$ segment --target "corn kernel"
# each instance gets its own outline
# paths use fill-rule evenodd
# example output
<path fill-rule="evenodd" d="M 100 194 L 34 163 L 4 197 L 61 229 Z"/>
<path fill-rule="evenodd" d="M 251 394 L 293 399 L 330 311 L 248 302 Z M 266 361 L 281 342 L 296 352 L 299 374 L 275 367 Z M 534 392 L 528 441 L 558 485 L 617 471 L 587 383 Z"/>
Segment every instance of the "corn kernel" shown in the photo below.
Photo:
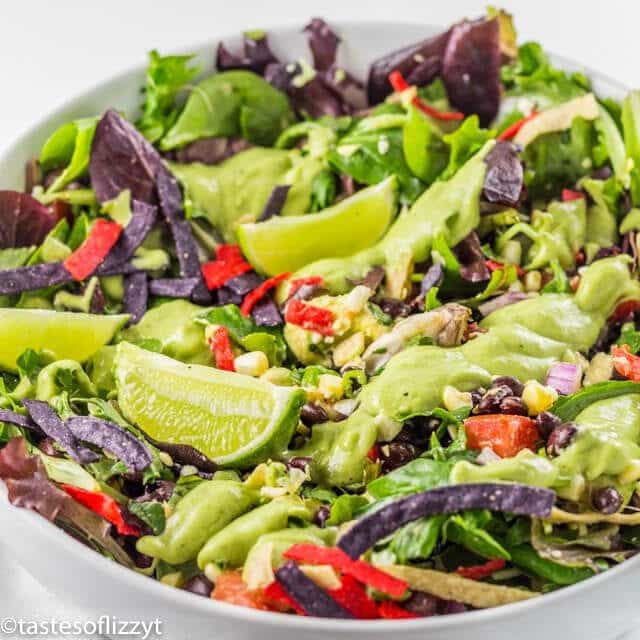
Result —
<path fill-rule="evenodd" d="M 280 386 L 292 386 L 293 383 L 290 371 L 284 367 L 271 367 L 260 376 L 261 379 Z"/>
<path fill-rule="evenodd" d="M 536 271 L 530 271 L 525 275 L 524 282 L 525 290 L 528 292 L 536 292 L 540 290 L 542 283 L 541 271 L 534 270 Z"/>
<path fill-rule="evenodd" d="M 258 377 L 265 373 L 269 368 L 269 364 L 267 356 L 261 351 L 253 351 L 237 356 L 234 360 L 234 364 L 236 372 L 249 376 Z"/>
<path fill-rule="evenodd" d="M 599 382 L 604 382 L 610 380 L 613 374 L 613 359 L 609 354 L 603 353 L 597 353 L 592 359 L 586 369 L 583 383 L 585 387 Z"/>
<path fill-rule="evenodd" d="M 319 376 L 317 388 L 321 396 L 327 400 L 332 399 L 338 400 L 338 399 L 342 398 L 344 391 L 342 377 L 331 374 L 323 374 Z"/>
<path fill-rule="evenodd" d="M 333 361 L 336 367 L 341 367 L 349 362 L 363 353 L 365 346 L 365 336 L 363 332 L 357 332 L 339 343 L 335 348 L 333 352 Z"/>
<path fill-rule="evenodd" d="M 219 327 L 219 325 L 214 324 L 210 324 L 205 326 L 204 337 L 205 335 L 205 341 L 208 343 L 212 340 L 216 331 Z"/>
<path fill-rule="evenodd" d="M 473 405 L 471 394 L 467 392 L 462 392 L 452 386 L 446 385 L 443 391 L 443 403 L 445 408 L 451 412 L 464 406 L 470 407 Z"/>
<path fill-rule="evenodd" d="M 556 391 L 552 388 L 541 384 L 533 379 L 525 383 L 522 399 L 530 415 L 536 415 L 549 409 L 557 399 L 558 395 Z"/>

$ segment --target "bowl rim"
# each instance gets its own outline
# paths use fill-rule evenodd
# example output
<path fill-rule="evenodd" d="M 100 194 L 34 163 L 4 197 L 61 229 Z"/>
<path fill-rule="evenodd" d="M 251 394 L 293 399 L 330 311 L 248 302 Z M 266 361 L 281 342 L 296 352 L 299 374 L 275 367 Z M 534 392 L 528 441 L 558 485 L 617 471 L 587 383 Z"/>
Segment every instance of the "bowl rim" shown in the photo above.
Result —
<path fill-rule="evenodd" d="M 12 506 L 8 501 L 6 485 L 0 482 L 0 508 L 23 520 L 27 525 L 38 530 L 38 534 L 91 566 L 97 573 L 136 589 L 144 589 L 157 596 L 157 600 L 168 605 L 179 604 L 181 608 L 204 614 L 225 616 L 240 622 L 303 630 L 308 629 L 359 634 L 381 630 L 395 632 L 423 630 L 427 631 L 466 626 L 513 617 L 548 604 L 557 603 L 599 587 L 601 583 L 635 570 L 640 562 L 640 554 L 600 574 L 583 581 L 526 601 L 444 616 L 397 620 L 339 620 L 327 618 L 299 616 L 248 608 L 208 598 L 196 597 L 192 593 L 166 585 L 120 564 L 85 546 L 56 525 L 33 511 Z M 24 128 L 14 140 L 0 149 L 0 163 L 26 144 L 35 131 L 60 118 L 78 102 L 89 98 L 96 92 L 110 85 L 144 72 L 146 64 L 139 62 L 93 83 L 87 88 L 64 101 L 29 126 Z M 613 93 L 622 94 L 630 90 L 627 85 L 607 75 L 567 57 L 547 52 L 553 63 L 564 69 L 584 71 L 593 83 L 608 87 Z M 229 35 L 222 33 L 188 47 L 180 47 L 166 53 L 179 55 L 214 47 L 216 42 L 237 39 L 238 33 Z M 331 20 L 337 30 L 380 27 L 381 20 Z M 267 31 L 283 34 L 299 31 L 299 27 L 287 22 L 281 22 L 268 25 Z M 384 23 L 394 29 L 415 29 L 416 23 L 403 20 L 390 20 Z M 428 33 L 437 33 L 443 30 L 442 26 L 425 23 L 420 25 Z"/>

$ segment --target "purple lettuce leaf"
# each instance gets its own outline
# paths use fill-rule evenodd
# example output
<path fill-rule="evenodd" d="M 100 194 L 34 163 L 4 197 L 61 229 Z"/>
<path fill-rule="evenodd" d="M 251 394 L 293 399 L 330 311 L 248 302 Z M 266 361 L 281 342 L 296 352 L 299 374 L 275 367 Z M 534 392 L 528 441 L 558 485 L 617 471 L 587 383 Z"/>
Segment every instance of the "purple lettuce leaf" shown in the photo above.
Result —
<path fill-rule="evenodd" d="M 494 147 L 485 158 L 487 169 L 483 190 L 483 198 L 491 203 L 513 207 L 517 207 L 521 202 L 525 194 L 523 165 L 516 147 L 513 143 L 506 141 L 498 141 Z"/>
<path fill-rule="evenodd" d="M 31 246 L 41 244 L 45 237 L 57 222 L 56 217 L 50 210 L 30 195 L 14 191 L 0 190 L 0 249 Z"/>
<path fill-rule="evenodd" d="M 460 265 L 460 275 L 464 280 L 475 283 L 480 282 L 484 282 L 490 278 L 490 271 L 486 264 L 486 260 L 481 245 L 480 240 L 474 230 L 452 249 Z"/>
<path fill-rule="evenodd" d="M 182 298 L 189 299 L 200 281 L 200 278 L 160 278 L 150 280 L 149 285 L 149 293 L 156 296 L 161 296 L 173 298 Z"/>
<path fill-rule="evenodd" d="M 291 185 L 276 185 L 273 189 L 261 213 L 257 218 L 257 222 L 263 222 L 274 216 L 280 215 L 286 201 Z"/>
<path fill-rule="evenodd" d="M 46 402 L 35 400 L 24 400 L 23 404 L 29 413 L 32 419 L 42 430 L 45 434 L 53 439 L 59 445 L 77 462 L 81 464 L 86 464 L 97 461 L 99 457 L 96 453 L 87 448 L 82 445 L 53 409 Z"/>
<path fill-rule="evenodd" d="M 366 109 L 368 105 L 368 101 L 365 88 L 362 82 L 346 70 L 334 64 L 332 67 L 320 74 L 322 81 L 335 95 L 339 96 L 345 106 L 343 108 L 348 112 Z"/>
<path fill-rule="evenodd" d="M 241 151 L 248 149 L 252 146 L 249 142 L 242 138 L 234 137 L 229 138 L 223 137 L 212 137 L 196 140 L 181 148 L 170 152 L 170 156 L 178 163 L 191 163 L 198 162 L 209 165 L 216 165 L 233 156 Z"/>
<path fill-rule="evenodd" d="M 318 71 L 326 71 L 332 67 L 336 60 L 337 51 L 340 39 L 328 24 L 321 18 L 313 18 L 309 24 L 302 30 L 308 34 L 309 45 L 311 49 L 313 57 L 313 66 Z"/>
<path fill-rule="evenodd" d="M 51 263 L 45 263 L 12 269 L 0 270 L 0 295 L 11 295 L 20 293 L 26 291 L 35 290 L 51 286 L 67 283 L 73 281 L 73 277 L 65 268 L 62 262 L 55 262 Z"/>
<path fill-rule="evenodd" d="M 351 557 L 356 559 L 377 542 L 391 534 L 404 525 L 424 517 L 441 514 L 450 514 L 473 509 L 488 509 L 492 511 L 543 518 L 549 516 L 555 500 L 555 493 L 550 490 L 518 484 L 494 483 L 481 483 L 444 486 L 414 494 L 399 499 L 358 520 L 339 540 L 338 546 Z"/>
<path fill-rule="evenodd" d="M 31 509 L 51 521 L 55 520 L 68 498 L 67 494 L 62 491 L 49 481 L 41 459 L 37 456 L 29 456 L 24 438 L 19 437 L 11 439 L 0 452 L 0 476 L 7 485 L 9 502 L 15 506 Z"/>
<path fill-rule="evenodd" d="M 492 298 L 483 303 L 478 306 L 478 311 L 485 317 L 497 310 L 526 299 L 532 296 L 532 294 L 523 292 L 512 291 Z"/>
<path fill-rule="evenodd" d="M 229 51 L 223 43 L 219 43 L 217 50 L 216 61 L 216 66 L 219 71 L 224 71 L 236 69 L 240 69 L 249 70 L 260 75 L 264 73 L 265 68 L 270 64 L 279 62 L 269 47 L 268 38 L 267 34 L 260 34 L 260 37 L 252 36 L 251 32 L 243 34 L 243 55 L 237 55 Z"/>
<path fill-rule="evenodd" d="M 149 290 L 148 291 L 147 274 L 144 272 L 134 272 L 124 276 L 124 290 L 123 305 L 124 311 L 130 315 L 129 325 L 133 325 L 138 323 L 147 311 Z"/>
<path fill-rule="evenodd" d="M 395 70 L 400 71 L 407 81 L 414 82 L 420 86 L 428 84 L 440 73 L 442 61 L 451 31 L 443 33 L 426 39 L 422 41 L 392 52 L 373 62 L 370 68 L 367 85 L 367 91 L 370 105 L 376 104 L 384 100 L 393 91 L 388 79 L 390 73 Z"/>
<path fill-rule="evenodd" d="M 268 296 L 266 296 L 256 303 L 251 312 L 252 317 L 257 326 L 262 326 L 273 327 L 280 326 L 283 322 L 280 312 L 275 302 Z"/>
<path fill-rule="evenodd" d="M 307 615 L 319 617 L 341 619 L 352 619 L 353 615 L 345 609 L 324 590 L 304 574 L 294 561 L 288 561 L 275 571 L 275 577 L 288 595 L 304 610 Z"/>
<path fill-rule="evenodd" d="M 98 446 L 112 454 L 125 463 L 130 470 L 137 471 L 142 471 L 152 463 L 152 456 L 147 446 L 130 433 L 114 423 L 92 416 L 79 416 L 68 419 L 65 424 L 77 439 Z"/>
<path fill-rule="evenodd" d="M 420 287 L 420 292 L 421 296 L 425 296 L 433 287 L 440 286 L 444 278 L 444 269 L 442 264 L 439 262 L 433 264 L 426 272 L 422 279 Z"/>
<path fill-rule="evenodd" d="M 97 270 L 98 275 L 111 272 L 129 260 L 144 241 L 156 222 L 157 216 L 157 207 L 140 201 L 133 201 L 132 206 L 132 215 L 130 221 L 124 229 L 118 241 Z"/>
<path fill-rule="evenodd" d="M 441 75 L 452 105 L 466 114 L 478 114 L 482 126 L 487 127 L 498 113 L 501 94 L 500 69 L 501 63 L 500 40 L 500 30 L 498 20 L 494 18 L 489 20 L 483 18 L 474 22 L 464 21 L 453 26 L 443 57 Z"/>

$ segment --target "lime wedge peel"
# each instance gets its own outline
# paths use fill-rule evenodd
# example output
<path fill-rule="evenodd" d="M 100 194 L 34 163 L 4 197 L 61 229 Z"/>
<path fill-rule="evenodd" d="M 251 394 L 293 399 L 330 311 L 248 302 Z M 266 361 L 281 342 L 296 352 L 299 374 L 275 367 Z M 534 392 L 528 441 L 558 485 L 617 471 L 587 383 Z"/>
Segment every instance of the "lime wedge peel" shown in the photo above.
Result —
<path fill-rule="evenodd" d="M 28 348 L 38 351 L 45 350 L 53 354 L 56 359 L 71 359 L 82 363 L 93 356 L 100 348 L 109 343 L 129 319 L 129 315 L 99 315 L 38 309 L 2 308 L 0 312 L 0 368 L 12 372 L 17 371 L 16 359 Z"/>
<path fill-rule="evenodd" d="M 384 234 L 393 220 L 396 210 L 396 180 L 393 176 L 380 183 L 362 190 L 335 205 L 317 213 L 296 216 L 274 217 L 264 222 L 243 224 L 238 227 L 238 237 L 243 253 L 257 271 L 271 276 L 288 271 L 293 272 L 310 263 L 326 257 L 346 257 L 375 244 Z"/>
<path fill-rule="evenodd" d="M 298 423 L 299 411 L 305 400 L 305 394 L 301 389 L 293 387 L 280 387 L 258 379 L 201 365 L 188 365 L 163 355 L 146 351 L 123 341 L 118 345 L 115 363 L 115 374 L 119 405 L 125 416 L 155 440 L 193 446 L 221 466 L 241 468 L 248 467 L 276 456 L 286 448 Z"/>

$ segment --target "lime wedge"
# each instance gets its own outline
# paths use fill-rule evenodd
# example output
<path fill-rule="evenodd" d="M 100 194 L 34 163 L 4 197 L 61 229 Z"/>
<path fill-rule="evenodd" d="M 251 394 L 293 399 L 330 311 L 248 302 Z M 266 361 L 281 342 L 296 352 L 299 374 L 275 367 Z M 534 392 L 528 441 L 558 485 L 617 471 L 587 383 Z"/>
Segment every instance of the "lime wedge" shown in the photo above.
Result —
<path fill-rule="evenodd" d="M 298 423 L 299 410 L 304 402 L 305 394 L 300 388 L 280 387 L 258 379 L 201 365 L 188 365 L 163 355 L 144 350 L 124 341 L 118 345 L 115 363 L 115 374 L 119 405 L 125 416 L 153 438 L 161 441 L 192 446 L 219 464 L 228 467 L 246 467 L 275 456 L 286 448 Z"/>
<path fill-rule="evenodd" d="M 28 347 L 36 351 L 46 350 L 54 355 L 56 359 L 71 359 L 82 363 L 92 356 L 102 347 L 110 342 L 118 330 L 124 326 L 128 319 L 129 315 L 98 315 L 37 309 L 1 308 L 0 313 L 0 368 L 10 371 L 17 371 L 16 360 Z"/>
<path fill-rule="evenodd" d="M 375 244 L 383 235 L 393 219 L 396 209 L 396 180 L 393 176 L 378 184 L 367 188 L 321 212 L 298 216 L 274 217 L 265 222 L 241 224 L 238 228 L 238 236 L 241 247 L 249 262 L 260 272 L 270 275 L 296 270 L 316 260 L 328 257 L 346 257 Z"/>

